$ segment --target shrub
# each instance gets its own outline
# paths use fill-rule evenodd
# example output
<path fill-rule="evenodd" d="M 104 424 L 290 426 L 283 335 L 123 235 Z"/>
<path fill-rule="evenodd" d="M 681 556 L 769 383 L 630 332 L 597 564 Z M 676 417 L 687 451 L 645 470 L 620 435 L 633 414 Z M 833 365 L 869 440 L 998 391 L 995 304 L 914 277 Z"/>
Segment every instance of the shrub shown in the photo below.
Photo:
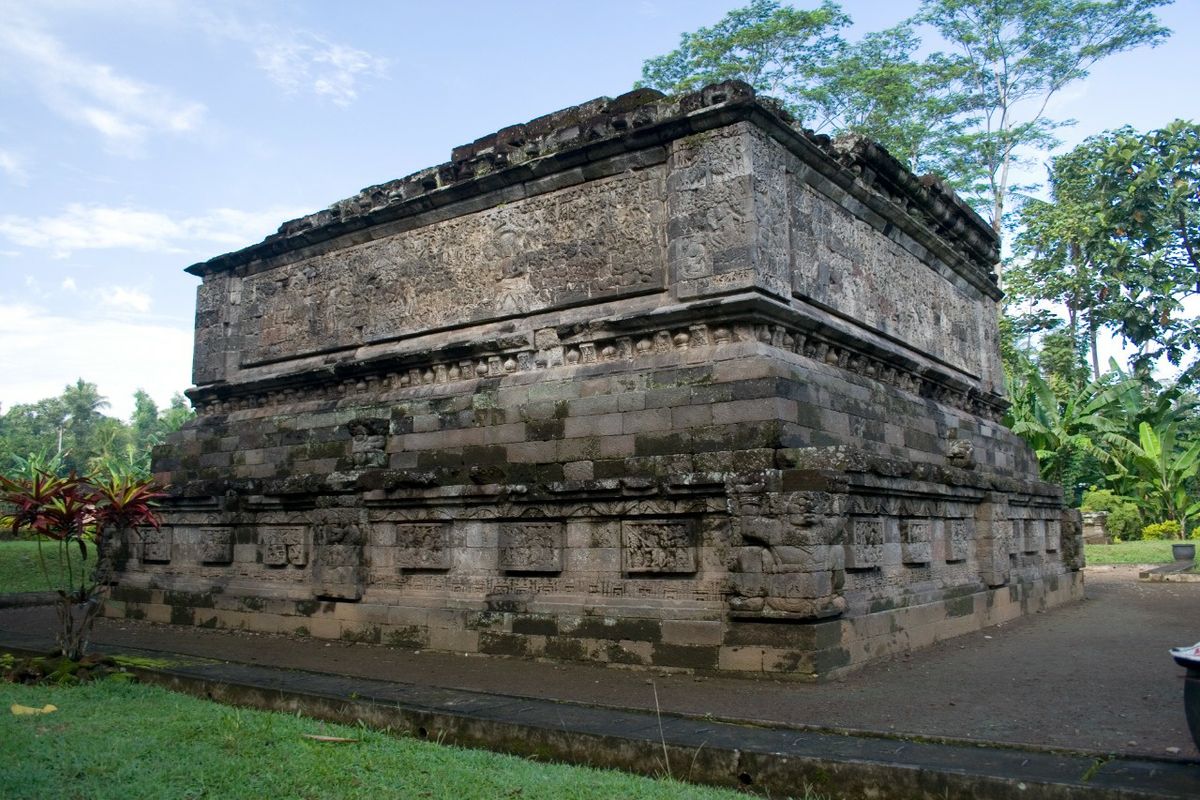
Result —
<path fill-rule="evenodd" d="M 1170 521 L 1164 521 L 1145 526 L 1141 531 L 1142 538 L 1149 540 L 1176 539 L 1180 537 L 1181 526 L 1178 522 Z"/>
<path fill-rule="evenodd" d="M 1100 511 L 1107 512 L 1107 530 L 1116 540 L 1131 541 L 1141 539 L 1144 522 L 1140 510 L 1134 501 L 1116 494 L 1109 489 L 1094 489 L 1084 492 L 1081 508 L 1082 511 Z"/>

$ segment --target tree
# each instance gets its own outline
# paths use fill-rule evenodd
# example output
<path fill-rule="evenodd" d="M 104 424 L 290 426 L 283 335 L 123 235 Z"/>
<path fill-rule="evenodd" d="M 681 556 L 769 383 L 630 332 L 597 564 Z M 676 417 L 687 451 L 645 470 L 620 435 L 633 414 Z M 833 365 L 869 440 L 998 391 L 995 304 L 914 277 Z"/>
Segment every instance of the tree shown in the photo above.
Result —
<path fill-rule="evenodd" d="M 1143 491 L 1137 495 L 1140 504 L 1153 510 L 1159 517 L 1177 524 L 1179 539 L 1187 538 L 1188 521 L 1200 513 L 1200 502 L 1193 502 L 1191 493 L 1200 463 L 1200 440 L 1191 442 L 1190 446 L 1178 436 L 1178 429 L 1173 423 L 1157 431 L 1146 421 L 1139 424 L 1137 441 L 1127 441 L 1117 462 L 1121 470 L 1137 476 Z"/>
<path fill-rule="evenodd" d="M 811 11 L 798 10 L 771 0 L 753 0 L 747 7 L 732 10 L 714 26 L 682 35 L 679 48 L 665 55 L 645 61 L 640 85 L 674 93 L 687 92 L 708 84 L 734 79 L 742 81 L 786 101 L 798 85 L 803 84 L 818 67 L 824 65 L 842 42 L 836 31 L 849 25 L 850 20 L 837 5 L 827 0 Z"/>
<path fill-rule="evenodd" d="M 1020 230 L 1013 245 L 1016 257 L 1007 272 L 1006 286 L 1013 300 L 1045 301 L 1063 304 L 1072 336 L 1080 336 L 1091 350 L 1093 375 L 1100 373 L 1096 347 L 1099 331 L 1109 330 L 1137 349 L 1130 363 L 1145 376 L 1160 357 L 1182 368 L 1185 381 L 1196 379 L 1200 364 L 1194 355 L 1200 342 L 1200 318 L 1188 312 L 1188 299 L 1200 294 L 1200 125 L 1177 120 L 1163 129 L 1142 134 L 1126 128 L 1090 137 L 1069 153 L 1051 162 L 1049 201 L 1031 200 L 1019 211 Z"/>
<path fill-rule="evenodd" d="M 78 471 L 84 468 L 89 457 L 89 451 L 96 428 L 102 416 L 101 410 L 109 406 L 107 399 L 100 395 L 96 385 L 79 378 L 75 384 L 68 385 L 60 398 L 66 411 L 66 419 L 64 425 L 64 460 L 66 468 Z"/>
<path fill-rule="evenodd" d="M 931 25 L 957 51 L 956 59 L 975 98 L 970 107 L 980 112 L 982 128 L 974 134 L 973 150 L 986 180 L 994 231 L 1001 233 L 1013 166 L 1020 148 L 1054 144 L 1053 131 L 1062 125 L 1045 115 L 1050 99 L 1068 84 L 1086 77 L 1091 66 L 1105 57 L 1143 45 L 1153 46 L 1165 40 L 1171 31 L 1159 24 L 1152 9 L 1169 4 L 1172 0 L 924 0 L 918 19 Z"/>

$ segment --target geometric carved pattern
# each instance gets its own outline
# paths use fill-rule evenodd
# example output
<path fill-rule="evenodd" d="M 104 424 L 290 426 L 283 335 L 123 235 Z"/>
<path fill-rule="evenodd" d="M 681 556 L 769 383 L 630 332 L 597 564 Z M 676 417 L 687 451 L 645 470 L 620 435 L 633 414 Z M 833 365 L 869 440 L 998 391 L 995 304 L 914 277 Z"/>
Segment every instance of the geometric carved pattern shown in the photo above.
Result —
<path fill-rule="evenodd" d="M 218 564 L 227 564 L 232 562 L 233 556 L 233 531 L 228 528 L 199 528 L 199 551 L 201 563 Z"/>
<path fill-rule="evenodd" d="M 444 570 L 450 568 L 449 534 L 451 526 L 450 522 L 414 522 L 395 524 L 396 549 L 395 556 L 397 566 L 403 569 L 430 570 Z"/>
<path fill-rule="evenodd" d="M 696 551 L 692 524 L 685 520 L 623 520 L 621 524 L 623 553 L 623 568 L 628 573 L 687 574 L 697 572 Z"/>
<path fill-rule="evenodd" d="M 953 519 L 947 521 L 948 533 L 946 540 L 946 559 L 947 563 L 963 561 L 968 557 L 968 546 L 971 536 L 969 521 L 965 519 Z"/>
<path fill-rule="evenodd" d="M 499 543 L 499 569 L 509 572 L 558 572 L 562 571 L 563 524 L 559 522 L 506 522 L 501 525 Z"/>
<path fill-rule="evenodd" d="M 140 530 L 141 542 L 141 562 L 166 563 L 171 561 L 172 537 L 172 530 L 166 527 L 159 529 L 151 527 L 145 527 Z"/>
<path fill-rule="evenodd" d="M 878 567 L 882 565 L 884 535 L 883 520 L 879 518 L 852 518 L 850 540 L 846 549 L 845 568 L 850 569 L 865 569 Z"/>
<path fill-rule="evenodd" d="M 307 563 L 307 547 L 305 526 L 275 526 L 261 528 L 259 535 L 262 553 L 262 563 L 267 566 L 282 567 L 289 565 L 303 568 Z"/>
<path fill-rule="evenodd" d="M 927 564 L 932 560 L 931 549 L 930 521 L 926 519 L 906 519 L 900 521 L 901 545 L 901 559 L 904 564 L 919 565 Z"/>

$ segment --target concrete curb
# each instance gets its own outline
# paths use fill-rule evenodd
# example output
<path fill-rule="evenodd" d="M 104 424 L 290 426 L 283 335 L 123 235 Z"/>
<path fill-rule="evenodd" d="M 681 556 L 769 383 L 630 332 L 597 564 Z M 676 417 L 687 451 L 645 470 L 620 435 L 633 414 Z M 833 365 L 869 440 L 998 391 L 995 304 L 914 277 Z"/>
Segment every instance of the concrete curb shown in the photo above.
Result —
<path fill-rule="evenodd" d="M 169 666 L 130 668 L 145 682 L 234 705 L 302 714 L 329 721 L 354 722 L 442 743 L 481 748 L 528 757 L 621 770 L 658 777 L 667 774 L 691 782 L 745 789 L 774 796 L 802 794 L 806 787 L 835 798 L 1029 798 L 1128 800 L 1135 798 L 1184 798 L 1200 796 L 1200 762 L 1130 757 L 1097 758 L 1086 754 L 751 726 L 706 719 L 607 708 L 207 660 L 147 650 L 124 649 L 112 654 L 168 662 Z M 12 651 L 45 652 L 45 641 L 6 633 L 0 647 Z"/>
<path fill-rule="evenodd" d="M 58 593 L 51 591 L 29 592 L 0 594 L 0 608 L 13 608 L 46 605 L 54 603 L 58 598 Z"/>

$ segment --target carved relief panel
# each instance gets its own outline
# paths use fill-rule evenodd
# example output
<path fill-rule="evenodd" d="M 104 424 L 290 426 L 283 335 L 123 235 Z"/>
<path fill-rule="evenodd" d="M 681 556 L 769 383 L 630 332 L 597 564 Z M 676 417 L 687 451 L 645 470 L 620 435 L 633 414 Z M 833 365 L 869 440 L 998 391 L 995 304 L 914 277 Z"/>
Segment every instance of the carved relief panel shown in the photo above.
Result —
<path fill-rule="evenodd" d="M 318 597 L 355 601 L 360 599 L 363 591 L 363 555 L 365 536 L 354 512 L 340 512 L 317 515 L 313 525 L 314 563 L 313 567 L 314 591 Z"/>
<path fill-rule="evenodd" d="M 273 526 L 260 528 L 259 535 L 262 563 L 270 567 L 283 567 L 290 566 L 302 568 L 307 565 L 307 541 L 306 530 L 304 526 L 292 525 L 294 526 Z"/>
<path fill-rule="evenodd" d="M 170 563 L 172 553 L 173 529 L 164 525 L 160 530 L 152 527 L 145 527 L 140 529 L 140 561 L 147 563 Z"/>
<path fill-rule="evenodd" d="M 841 594 L 844 583 L 843 529 L 845 524 L 840 496 L 822 492 L 764 492 L 753 490 L 730 495 L 736 546 L 731 551 L 729 608 L 734 617 L 816 619 L 839 615 L 845 608 L 845 601 Z"/>
<path fill-rule="evenodd" d="M 506 522 L 501 525 L 499 541 L 499 569 L 509 572 L 558 572 L 562 571 L 564 528 L 562 522 L 540 522 Z"/>
<path fill-rule="evenodd" d="M 230 528 L 220 527 L 208 528 L 203 526 L 199 531 L 199 539 L 198 543 L 200 562 L 208 564 L 230 564 L 233 559 L 233 532 Z"/>
<path fill-rule="evenodd" d="M 395 525 L 396 565 L 402 569 L 423 570 L 448 570 L 451 566 L 450 535 L 451 523 L 446 521 L 399 523 Z"/>
<path fill-rule="evenodd" d="M 846 548 L 846 568 L 851 569 L 869 569 L 881 566 L 883 561 L 884 521 L 880 518 L 851 518 L 850 523 L 850 533 Z"/>
<path fill-rule="evenodd" d="M 694 525 L 690 520 L 622 520 L 621 525 L 622 553 L 623 569 L 626 573 L 665 574 L 689 574 L 697 571 L 697 561 Z"/>
<path fill-rule="evenodd" d="M 931 521 L 927 519 L 903 519 L 900 523 L 901 545 L 901 559 L 904 564 L 913 565 L 928 565 L 932 560 Z"/>

